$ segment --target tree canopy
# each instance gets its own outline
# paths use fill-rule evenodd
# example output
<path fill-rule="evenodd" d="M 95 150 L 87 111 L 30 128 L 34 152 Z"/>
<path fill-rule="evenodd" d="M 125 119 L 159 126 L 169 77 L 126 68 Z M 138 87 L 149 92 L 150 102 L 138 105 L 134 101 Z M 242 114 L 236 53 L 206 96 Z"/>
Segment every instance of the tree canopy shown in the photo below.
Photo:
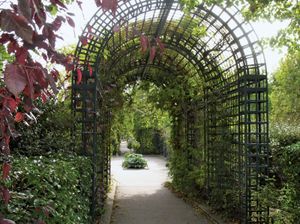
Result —
<path fill-rule="evenodd" d="M 300 113 L 299 115 L 300 107 L 300 100 L 299 102 L 300 94 L 300 52 L 295 52 L 287 55 L 285 59 L 281 63 L 279 69 L 275 72 L 274 76 L 274 80 L 271 86 L 272 90 L 270 97 L 272 105 L 272 121 L 288 123 L 296 123 L 296 124 L 300 122 Z"/>

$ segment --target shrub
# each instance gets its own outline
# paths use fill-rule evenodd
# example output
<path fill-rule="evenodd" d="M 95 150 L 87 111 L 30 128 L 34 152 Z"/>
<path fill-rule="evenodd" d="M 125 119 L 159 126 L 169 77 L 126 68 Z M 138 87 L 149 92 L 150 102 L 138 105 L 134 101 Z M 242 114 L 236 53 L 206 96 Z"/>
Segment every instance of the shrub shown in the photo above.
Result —
<path fill-rule="evenodd" d="M 289 224 L 296 223 L 300 223 L 300 209 L 299 211 L 300 203 L 300 142 L 287 146 L 284 147 L 279 145 L 276 149 L 276 153 L 272 153 L 271 168 L 271 173 L 272 175 L 268 182 L 261 190 L 259 196 L 262 200 L 264 205 L 270 207 L 270 215 L 274 223 L 285 223 Z M 272 148 L 272 152 L 275 150 Z"/>
<path fill-rule="evenodd" d="M 89 212 L 91 189 L 91 162 L 88 158 L 62 155 L 50 156 L 26 157 L 14 158 L 11 178 L 5 184 L 11 191 L 11 201 L 6 208 L 1 202 L 0 209 L 0 213 L 4 214 L 6 218 L 12 219 L 17 223 L 35 223 L 39 220 L 46 222 L 47 224 L 62 223 L 90 223 L 89 216 Z"/>
<path fill-rule="evenodd" d="M 165 143 L 165 139 L 163 138 L 162 131 L 154 128 L 138 128 L 136 129 L 135 130 L 135 136 L 140 145 L 141 146 L 134 150 L 137 151 L 135 152 L 142 154 L 162 154 L 163 152 L 163 147 Z"/>
<path fill-rule="evenodd" d="M 140 144 L 136 139 L 132 138 L 130 140 L 129 138 L 128 144 L 128 148 L 131 149 L 135 150 L 135 151 L 139 150 L 140 146 Z"/>
<path fill-rule="evenodd" d="M 143 157 L 143 155 L 139 154 L 132 153 L 129 153 L 125 154 L 125 159 L 122 164 L 122 167 L 127 168 L 142 169 L 146 167 L 147 166 L 147 162 Z"/>
<path fill-rule="evenodd" d="M 272 123 L 270 127 L 271 152 L 270 165 L 270 177 L 265 186 L 261 187 L 258 196 L 264 205 L 270 208 L 270 216 L 272 220 L 272 223 L 279 224 L 284 223 L 289 224 L 296 223 L 300 223 L 300 211 L 299 213 L 300 202 L 300 127 L 296 124 L 281 123 L 277 122 L 278 123 Z"/>
<path fill-rule="evenodd" d="M 112 155 L 116 155 L 121 153 L 120 150 L 120 146 L 121 140 L 119 134 L 119 132 L 113 129 L 112 129 L 110 137 L 110 143 L 111 151 Z"/>
<path fill-rule="evenodd" d="M 272 123 L 270 127 L 270 134 L 271 144 L 274 149 L 274 147 L 283 146 L 287 146 L 295 143 L 299 141 L 300 141 L 300 126 L 296 124 L 280 123 Z"/>
<path fill-rule="evenodd" d="M 55 103 L 54 101 L 50 101 L 45 104 L 39 102 L 35 102 L 42 105 L 37 106 L 41 109 L 40 113 L 36 114 L 36 118 L 37 122 L 32 122 L 29 127 L 26 123 L 20 123 L 16 125 L 16 130 L 20 135 L 19 137 L 11 141 L 11 148 L 13 152 L 19 154 L 28 156 L 37 155 L 41 155 L 45 154 L 49 152 L 63 152 L 61 151 L 69 152 L 71 147 L 71 128 L 73 124 L 72 116 L 71 118 L 70 113 L 70 105 L 67 103 L 60 103 L 62 102 Z"/>

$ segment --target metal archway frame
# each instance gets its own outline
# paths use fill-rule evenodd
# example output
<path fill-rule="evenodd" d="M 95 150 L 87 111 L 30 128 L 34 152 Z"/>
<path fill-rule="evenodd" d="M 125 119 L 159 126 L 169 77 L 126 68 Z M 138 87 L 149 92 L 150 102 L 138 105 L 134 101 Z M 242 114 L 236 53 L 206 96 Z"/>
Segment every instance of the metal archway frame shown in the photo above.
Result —
<path fill-rule="evenodd" d="M 103 135 L 109 135 L 109 126 L 111 115 L 109 108 L 103 109 L 101 94 L 102 89 L 101 77 L 111 75 L 122 75 L 135 69 L 136 74 L 142 77 L 155 66 L 167 71 L 171 71 L 178 68 L 187 73 L 197 71 L 197 75 L 205 82 L 204 95 L 201 106 L 205 111 L 205 159 L 207 167 L 206 173 L 207 189 L 211 191 L 222 188 L 227 189 L 233 186 L 225 186 L 227 176 L 217 168 L 220 161 L 230 163 L 230 173 L 237 181 L 236 185 L 240 195 L 240 218 L 243 223 L 267 223 L 268 209 L 261 206 L 254 193 L 264 181 L 265 177 L 268 173 L 269 156 L 268 139 L 268 114 L 267 73 L 263 53 L 256 36 L 251 26 L 243 20 L 238 9 L 234 8 L 227 9 L 216 5 L 209 6 L 202 4 L 193 12 L 188 15 L 183 12 L 178 1 L 174 0 L 130 0 L 121 2 L 115 16 L 100 10 L 93 16 L 82 35 L 89 40 L 89 45 L 84 45 L 79 41 L 75 54 L 77 68 L 83 69 L 83 78 L 81 84 L 76 84 L 77 72 L 73 72 L 72 83 L 72 102 L 73 114 L 77 121 L 73 130 L 74 139 L 81 135 L 82 152 L 86 155 L 92 157 L 94 171 L 93 184 L 92 214 L 94 218 L 104 202 L 110 178 L 110 153 L 109 144 L 103 142 Z M 142 33 L 151 39 L 159 37 L 169 52 L 150 63 L 149 56 L 139 54 L 139 38 Z M 230 130 L 231 141 L 230 148 L 224 155 L 214 151 L 214 147 L 224 136 L 224 130 Z M 193 115 L 188 115 L 192 118 L 187 119 L 187 137 L 192 146 L 195 133 L 193 125 Z M 200 37 L 194 34 L 195 25 L 206 27 L 206 35 Z M 89 66 L 93 67 L 94 73 L 90 77 Z M 219 110 L 225 110 L 216 115 Z M 115 31 L 117 26 L 119 31 Z"/>

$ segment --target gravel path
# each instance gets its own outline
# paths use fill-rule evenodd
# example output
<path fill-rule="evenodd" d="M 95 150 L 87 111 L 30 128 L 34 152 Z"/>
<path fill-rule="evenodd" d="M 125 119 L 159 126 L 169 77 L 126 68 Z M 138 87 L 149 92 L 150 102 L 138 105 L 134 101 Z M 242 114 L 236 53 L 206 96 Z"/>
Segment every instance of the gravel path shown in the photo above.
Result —
<path fill-rule="evenodd" d="M 112 171 L 113 177 L 117 182 L 117 189 L 112 220 L 112 224 L 203 224 L 210 223 L 206 218 L 196 214 L 191 206 L 187 204 L 181 199 L 178 198 L 174 195 L 166 188 L 162 186 L 168 179 L 168 170 L 166 166 L 166 162 L 164 158 L 160 156 L 145 156 L 149 169 L 139 170 L 126 170 L 121 167 L 123 156 L 112 158 Z M 128 151 L 126 148 L 126 143 L 121 143 L 121 151 Z"/>

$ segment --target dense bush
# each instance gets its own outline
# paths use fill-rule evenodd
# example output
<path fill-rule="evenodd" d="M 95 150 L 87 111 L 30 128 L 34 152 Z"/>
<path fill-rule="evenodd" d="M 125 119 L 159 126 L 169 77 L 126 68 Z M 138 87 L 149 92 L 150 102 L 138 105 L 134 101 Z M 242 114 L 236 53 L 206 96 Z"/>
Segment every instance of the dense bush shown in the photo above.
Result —
<path fill-rule="evenodd" d="M 144 128 L 142 127 L 135 130 L 135 135 L 137 140 L 140 144 L 140 147 L 136 148 L 135 149 L 136 152 L 142 154 L 162 154 L 163 152 L 163 147 L 165 139 L 164 139 L 162 135 L 162 131 L 158 130 L 154 128 Z"/>
<path fill-rule="evenodd" d="M 50 156 L 26 157 L 14 158 L 12 174 L 11 178 L 5 183 L 11 191 L 11 201 L 6 208 L 1 202 L 0 213 L 5 214 L 5 217 L 13 220 L 17 223 L 34 223 L 40 219 L 48 224 L 55 223 L 80 223 L 85 224 L 90 222 L 89 217 L 90 194 L 91 186 L 91 162 L 87 158 L 62 155 L 48 155 Z"/>
<path fill-rule="evenodd" d="M 262 189 L 259 195 L 265 205 L 270 207 L 270 215 L 274 223 L 278 224 L 285 223 L 289 224 L 300 223 L 300 180 L 300 128 L 293 125 L 278 125 L 278 124 L 271 127 L 271 167 L 270 178 L 267 184 Z"/>
<path fill-rule="evenodd" d="M 115 155 L 120 154 L 120 147 L 121 139 L 119 133 L 119 131 L 112 128 L 111 134 L 110 137 L 110 141 L 111 151 L 112 155 Z"/>
<path fill-rule="evenodd" d="M 185 137 L 185 124 L 183 121 L 182 116 L 177 117 L 179 118 L 174 119 L 173 124 L 174 126 L 171 133 L 172 140 L 171 142 L 172 146 L 172 150 L 170 152 L 170 176 L 172 177 L 172 181 L 173 187 L 177 190 L 182 192 L 186 194 L 190 197 L 199 197 L 203 191 L 205 183 L 204 167 L 203 158 L 203 144 L 201 136 L 197 142 L 197 148 L 191 147 L 188 143 Z"/>
<path fill-rule="evenodd" d="M 130 138 L 128 141 L 128 146 L 126 146 L 130 149 L 133 149 L 134 151 L 138 151 L 140 147 L 140 143 L 134 138 Z"/>
<path fill-rule="evenodd" d="M 127 168 L 142 169 L 146 167 L 147 166 L 147 162 L 143 157 L 141 154 L 130 153 L 126 153 L 128 154 L 125 154 L 125 158 L 122 164 L 122 167 Z"/>
<path fill-rule="evenodd" d="M 299 141 L 300 141 L 300 125 L 293 123 L 277 123 L 273 122 L 271 125 L 270 132 L 271 145 L 274 151 L 275 148 L 275 151 L 278 147 L 287 146 L 293 144 Z"/>
<path fill-rule="evenodd" d="M 69 103 L 68 103 L 50 101 L 45 104 L 40 103 L 39 107 L 41 112 L 36 113 L 36 121 L 32 120 L 30 124 L 23 122 L 19 123 L 16 127 L 16 131 L 19 133 L 19 137 L 11 141 L 11 148 L 14 154 L 31 155 L 42 155 L 48 152 L 69 152 L 71 147 L 71 130 L 73 123 L 72 117 L 70 115 L 70 107 Z"/>

